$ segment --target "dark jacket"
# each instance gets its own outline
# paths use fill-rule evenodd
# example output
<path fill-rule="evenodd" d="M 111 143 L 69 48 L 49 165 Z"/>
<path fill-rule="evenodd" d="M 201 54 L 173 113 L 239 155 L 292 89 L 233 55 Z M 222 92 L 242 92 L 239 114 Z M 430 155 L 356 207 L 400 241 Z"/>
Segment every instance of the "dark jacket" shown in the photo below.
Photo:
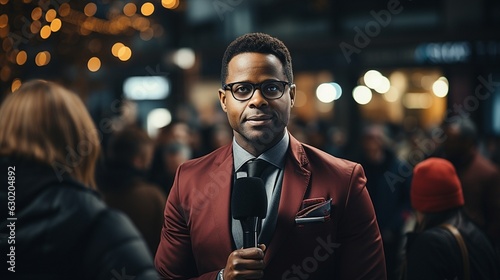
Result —
<path fill-rule="evenodd" d="M 418 234 L 409 234 L 408 239 L 407 264 L 407 279 L 440 279 L 459 280 L 463 279 L 463 269 L 462 256 L 457 242 L 453 235 L 448 231 L 439 227 L 433 227 Z M 456 227 L 461 234 L 467 247 L 469 257 L 470 269 L 470 279 L 500 279 L 498 259 L 491 243 L 484 233 L 468 218 L 460 211 L 459 211 L 445 222 Z"/>
<path fill-rule="evenodd" d="M 61 181 L 56 174 L 56 170 L 49 166 L 0 158 L 0 181 L 2 185 L 0 192 L 1 204 L 4 209 L 0 212 L 0 251 L 3 259 L 7 252 L 15 252 L 14 263 L 1 262 L 1 279 L 90 279 L 94 280 L 127 279 L 158 279 L 146 245 L 133 225 L 123 214 L 107 208 L 94 192 L 64 174 Z M 15 168 L 15 194 L 8 192 L 8 166 Z M 15 210 L 7 216 L 7 196 L 15 197 Z M 14 265 L 15 273 L 7 270 Z M 8 237 L 14 235 L 14 242 Z M 6 226 L 14 224 L 15 228 Z M 9 221 L 8 218 L 17 218 Z"/>
<path fill-rule="evenodd" d="M 142 235 L 148 246 L 153 257 L 157 249 L 159 243 L 161 231 L 164 219 L 163 217 L 164 207 L 166 200 L 165 194 L 161 191 L 160 187 L 149 183 L 142 172 L 126 164 L 108 164 L 101 179 L 98 183 L 98 187 L 103 195 L 103 199 L 109 207 L 119 210 L 126 214 L 131 220 Z"/>

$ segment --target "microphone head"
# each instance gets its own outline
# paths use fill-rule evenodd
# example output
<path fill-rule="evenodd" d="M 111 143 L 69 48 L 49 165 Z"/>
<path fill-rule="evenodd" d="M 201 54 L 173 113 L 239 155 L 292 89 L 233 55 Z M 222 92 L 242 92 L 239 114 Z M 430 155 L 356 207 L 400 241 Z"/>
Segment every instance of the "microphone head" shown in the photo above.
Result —
<path fill-rule="evenodd" d="M 238 220 L 242 220 L 251 217 L 265 218 L 267 211 L 267 196 L 264 184 L 261 178 L 253 177 L 242 177 L 244 178 L 239 178 L 235 181 L 232 193 L 231 202 L 231 207 L 233 218 Z"/>

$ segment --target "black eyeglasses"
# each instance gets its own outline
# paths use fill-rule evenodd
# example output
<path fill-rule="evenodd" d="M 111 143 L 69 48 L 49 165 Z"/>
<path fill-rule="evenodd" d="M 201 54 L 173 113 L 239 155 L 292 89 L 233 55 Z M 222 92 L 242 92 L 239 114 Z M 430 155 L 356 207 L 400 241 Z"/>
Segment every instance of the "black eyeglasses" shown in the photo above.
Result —
<path fill-rule="evenodd" d="M 282 97 L 285 91 L 286 85 L 291 85 L 291 83 L 284 81 L 279 81 L 272 80 L 268 81 L 265 81 L 261 83 L 254 84 L 249 82 L 239 82 L 231 83 L 223 85 L 224 90 L 230 90 L 234 98 L 239 101 L 245 101 L 251 99 L 256 89 L 260 89 L 261 92 L 264 97 L 269 100 L 278 99 Z"/>

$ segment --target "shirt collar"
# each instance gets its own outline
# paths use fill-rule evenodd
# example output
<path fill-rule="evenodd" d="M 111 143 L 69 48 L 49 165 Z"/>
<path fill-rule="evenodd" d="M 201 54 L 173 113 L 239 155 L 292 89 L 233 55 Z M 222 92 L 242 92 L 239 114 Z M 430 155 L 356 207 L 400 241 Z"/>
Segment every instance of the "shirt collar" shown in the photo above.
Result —
<path fill-rule="evenodd" d="M 257 158 L 265 160 L 273 165 L 278 168 L 283 169 L 285 160 L 285 155 L 289 145 L 289 136 L 288 132 L 285 127 L 285 132 L 283 138 L 279 142 L 269 149 L 257 157 Z M 242 148 L 236 141 L 233 136 L 232 149 L 233 147 L 234 165 L 236 171 L 240 169 L 248 160 L 256 158 L 254 156 Z"/>

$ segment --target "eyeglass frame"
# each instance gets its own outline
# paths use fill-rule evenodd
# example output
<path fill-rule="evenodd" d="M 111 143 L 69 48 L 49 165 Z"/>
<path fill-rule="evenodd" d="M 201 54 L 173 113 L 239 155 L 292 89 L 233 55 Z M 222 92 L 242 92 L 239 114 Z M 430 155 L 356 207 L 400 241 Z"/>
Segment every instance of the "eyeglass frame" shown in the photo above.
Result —
<path fill-rule="evenodd" d="M 234 99 L 240 101 L 246 101 L 251 99 L 255 93 L 257 89 L 261 90 L 261 92 L 262 96 L 268 100 L 276 100 L 281 98 L 284 94 L 286 90 L 286 85 L 291 86 L 294 84 L 293 83 L 285 81 L 277 80 L 267 80 L 260 83 L 242 82 L 235 82 L 222 85 L 224 90 L 229 90 L 231 93 Z M 284 87 L 283 91 L 279 97 L 274 98 L 270 98 L 265 95 L 262 91 L 262 84 L 267 83 L 271 83 L 273 82 L 277 82 L 282 83 Z M 236 84 L 248 84 L 252 86 L 253 90 L 251 94 L 248 98 L 244 99 L 240 99 L 236 97 L 235 96 L 232 87 L 232 86 Z"/>

